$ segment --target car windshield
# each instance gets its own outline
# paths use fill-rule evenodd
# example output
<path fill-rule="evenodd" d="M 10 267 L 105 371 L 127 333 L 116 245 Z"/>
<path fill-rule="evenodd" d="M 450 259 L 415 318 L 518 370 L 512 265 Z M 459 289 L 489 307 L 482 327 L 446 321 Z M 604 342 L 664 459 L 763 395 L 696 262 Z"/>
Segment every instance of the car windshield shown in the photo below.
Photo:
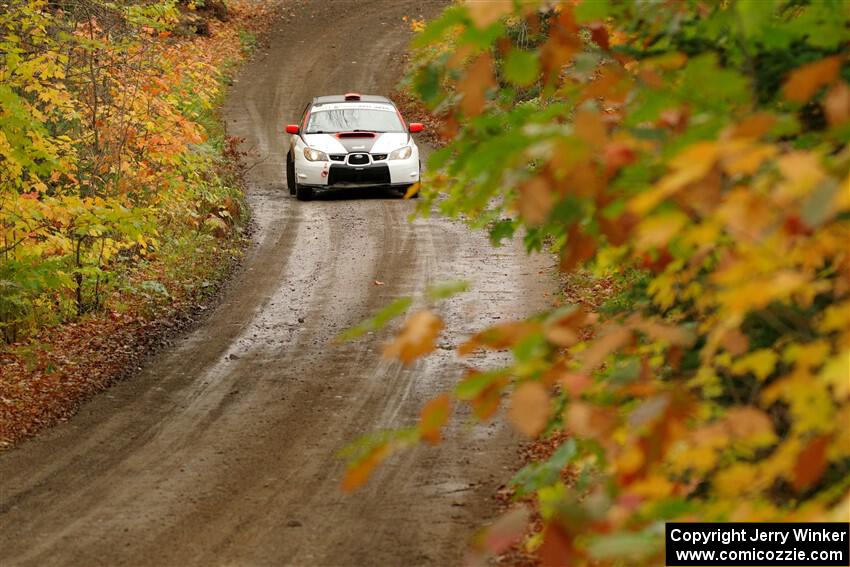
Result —
<path fill-rule="evenodd" d="M 388 105 L 363 105 L 340 104 L 313 108 L 308 119 L 306 130 L 306 134 L 321 133 L 361 131 L 378 132 L 404 132 L 404 127 L 394 108 Z"/>

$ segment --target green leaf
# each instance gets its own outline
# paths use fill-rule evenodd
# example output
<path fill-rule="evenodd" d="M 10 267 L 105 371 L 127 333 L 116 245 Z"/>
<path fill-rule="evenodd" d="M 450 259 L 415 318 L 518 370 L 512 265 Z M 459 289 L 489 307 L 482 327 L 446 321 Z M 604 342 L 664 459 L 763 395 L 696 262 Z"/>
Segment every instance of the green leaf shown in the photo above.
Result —
<path fill-rule="evenodd" d="M 598 561 L 605 561 L 626 560 L 632 563 L 639 561 L 657 552 L 662 546 L 662 531 L 657 534 L 621 532 L 592 537 L 587 545 L 587 549 L 592 558 Z"/>
<path fill-rule="evenodd" d="M 602 20 L 607 17 L 611 8 L 609 0 L 584 0 L 575 7 L 575 12 L 576 20 L 580 23 L 584 23 Z"/>
<path fill-rule="evenodd" d="M 536 82 L 538 78 L 540 68 L 538 55 L 533 52 L 523 50 L 513 49 L 508 55 L 505 61 L 503 70 L 505 78 L 510 82 L 518 86 L 528 86 Z"/>
<path fill-rule="evenodd" d="M 369 332 L 383 328 L 388 322 L 404 313 L 412 304 L 413 300 L 409 297 L 403 297 L 397 299 L 381 310 L 374 316 L 345 331 L 338 336 L 338 340 L 343 341 L 348 341 L 359 337 Z"/>
<path fill-rule="evenodd" d="M 491 243 L 495 246 L 501 245 L 503 240 L 508 240 L 512 238 L 517 228 L 518 221 L 514 219 L 501 219 L 491 224 L 489 228 L 489 235 Z"/>
<path fill-rule="evenodd" d="M 459 293 L 466 292 L 469 288 L 469 283 L 464 280 L 455 280 L 435 284 L 431 286 L 426 290 L 426 294 L 429 299 L 434 301 L 448 298 Z"/>
<path fill-rule="evenodd" d="M 462 400 L 469 400 L 473 399 L 488 386 L 507 374 L 507 369 L 498 369 L 492 371 L 484 372 L 473 375 L 465 379 L 455 387 L 455 395 Z"/>
<path fill-rule="evenodd" d="M 546 486 L 552 485 L 560 479 L 562 472 L 568 464 L 574 460 L 577 455 L 577 446 L 575 440 L 569 439 L 559 446 L 548 460 L 540 462 L 532 462 L 522 468 L 513 478 L 510 483 L 519 498 L 527 496 Z"/>

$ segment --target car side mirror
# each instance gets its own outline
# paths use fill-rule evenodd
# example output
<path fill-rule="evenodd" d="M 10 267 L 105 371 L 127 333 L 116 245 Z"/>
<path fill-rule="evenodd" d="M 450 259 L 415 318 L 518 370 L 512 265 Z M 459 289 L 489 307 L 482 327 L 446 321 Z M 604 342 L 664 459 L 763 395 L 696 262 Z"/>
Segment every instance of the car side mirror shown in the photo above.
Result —
<path fill-rule="evenodd" d="M 420 132 L 424 130 L 424 124 L 414 122 L 409 124 L 409 132 L 412 133 L 416 133 Z"/>
<path fill-rule="evenodd" d="M 286 133 L 291 134 L 299 134 L 300 130 L 299 126 L 294 124 L 290 124 L 286 126 Z"/>

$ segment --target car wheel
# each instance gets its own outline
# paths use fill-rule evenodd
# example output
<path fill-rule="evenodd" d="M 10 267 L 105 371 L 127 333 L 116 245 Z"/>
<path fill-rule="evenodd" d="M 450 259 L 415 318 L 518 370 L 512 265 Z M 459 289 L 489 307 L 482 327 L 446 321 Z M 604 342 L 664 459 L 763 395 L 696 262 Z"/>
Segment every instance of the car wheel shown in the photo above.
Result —
<path fill-rule="evenodd" d="M 286 160 L 286 176 L 287 184 L 289 191 L 290 195 L 296 195 L 296 185 L 297 185 L 295 177 L 294 162 L 291 153 L 288 153 Z"/>
<path fill-rule="evenodd" d="M 313 188 L 300 185 L 296 183 L 296 198 L 301 201 L 308 201 L 313 199 L 315 195 Z"/>

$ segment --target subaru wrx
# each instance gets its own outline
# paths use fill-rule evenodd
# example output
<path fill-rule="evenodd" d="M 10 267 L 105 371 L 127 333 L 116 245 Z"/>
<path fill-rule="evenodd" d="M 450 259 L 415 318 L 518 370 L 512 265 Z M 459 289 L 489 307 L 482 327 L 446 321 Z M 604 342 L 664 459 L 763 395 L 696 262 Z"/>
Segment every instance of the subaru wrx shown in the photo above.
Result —
<path fill-rule="evenodd" d="M 310 200 L 322 189 L 345 189 L 355 190 L 368 187 L 389 188 L 403 193 L 420 179 L 421 166 L 418 148 L 411 134 L 422 131 L 422 123 L 406 123 L 395 104 L 386 97 L 349 93 L 344 95 L 316 97 L 305 109 L 299 123 L 287 125 L 286 132 L 291 135 L 286 160 L 286 175 L 289 192 L 301 200 Z"/>

